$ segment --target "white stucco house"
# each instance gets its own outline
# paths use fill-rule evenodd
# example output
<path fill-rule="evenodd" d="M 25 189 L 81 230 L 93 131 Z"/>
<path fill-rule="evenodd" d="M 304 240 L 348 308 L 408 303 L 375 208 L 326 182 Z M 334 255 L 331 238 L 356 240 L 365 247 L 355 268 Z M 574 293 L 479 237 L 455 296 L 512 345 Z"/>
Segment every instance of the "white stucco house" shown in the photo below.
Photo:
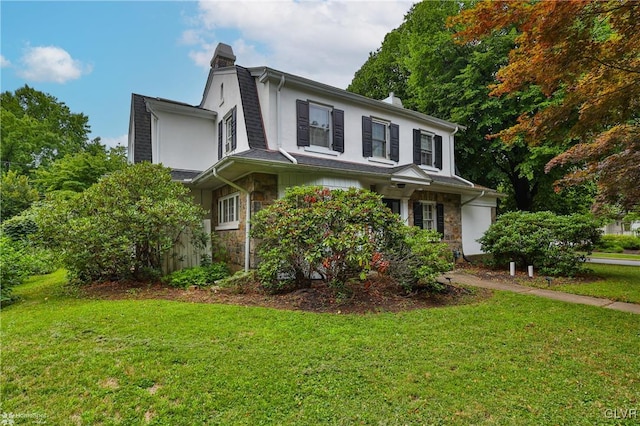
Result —
<path fill-rule="evenodd" d="M 481 253 L 477 240 L 495 219 L 498 191 L 473 184 L 457 175 L 454 152 L 455 136 L 461 125 L 403 108 L 400 100 L 391 95 L 386 100 L 374 100 L 324 84 L 264 66 L 248 68 L 235 65 L 235 57 L 229 45 L 219 44 L 213 56 L 201 103 L 194 105 L 137 94 L 132 94 L 128 152 L 129 161 L 161 163 L 171 168 L 174 178 L 190 188 L 196 200 L 211 212 L 206 219 L 225 244 L 232 261 L 239 266 L 254 267 L 253 243 L 249 237 L 249 221 L 252 214 L 284 194 L 286 188 L 298 185 L 319 185 L 330 188 L 366 188 L 382 194 L 385 203 L 409 225 L 437 229 L 453 249 L 472 255 Z"/>

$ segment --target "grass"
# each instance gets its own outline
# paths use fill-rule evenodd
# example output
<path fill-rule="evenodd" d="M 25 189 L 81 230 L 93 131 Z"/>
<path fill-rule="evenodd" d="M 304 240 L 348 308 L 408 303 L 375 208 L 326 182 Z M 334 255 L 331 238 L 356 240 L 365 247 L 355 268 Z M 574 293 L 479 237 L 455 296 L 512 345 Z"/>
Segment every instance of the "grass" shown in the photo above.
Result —
<path fill-rule="evenodd" d="M 2 339 L 2 413 L 45 420 L 49 424 L 155 424 L 159 425 L 226 424 L 332 424 L 336 425 L 467 424 L 509 425 L 514 424 L 619 424 L 611 410 L 640 408 L 640 316 L 589 306 L 568 304 L 530 296 L 498 292 L 493 298 L 479 304 L 390 314 L 336 315 L 281 311 L 263 308 L 197 304 L 155 300 L 88 300 L 63 291 L 64 275 L 58 274 L 36 278 L 14 290 L 26 300 L 0 312 Z"/>
<path fill-rule="evenodd" d="M 634 303 L 640 303 L 640 267 L 597 264 L 591 263 L 587 267 L 594 271 L 594 275 L 599 279 L 593 282 L 582 284 L 568 284 L 553 286 L 554 290 L 562 291 L 570 293 L 606 298 L 611 300 Z"/>

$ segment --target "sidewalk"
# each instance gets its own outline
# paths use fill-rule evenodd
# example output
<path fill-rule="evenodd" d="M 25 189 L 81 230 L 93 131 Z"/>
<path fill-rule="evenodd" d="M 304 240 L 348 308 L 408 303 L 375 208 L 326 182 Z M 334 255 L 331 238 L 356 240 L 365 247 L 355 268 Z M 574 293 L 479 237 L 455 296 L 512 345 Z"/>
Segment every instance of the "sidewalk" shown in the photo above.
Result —
<path fill-rule="evenodd" d="M 454 271 L 440 277 L 439 281 L 443 282 L 447 282 L 446 277 L 450 278 L 452 283 L 455 283 L 496 290 L 509 291 L 522 294 L 529 294 L 556 300 L 572 303 L 589 305 L 602 307 L 615 310 L 633 313 L 640 314 L 640 304 L 629 303 L 612 301 L 612 300 L 580 295 L 571 294 L 557 291 L 535 288 L 514 284 L 483 279 L 473 275 L 458 271 Z"/>

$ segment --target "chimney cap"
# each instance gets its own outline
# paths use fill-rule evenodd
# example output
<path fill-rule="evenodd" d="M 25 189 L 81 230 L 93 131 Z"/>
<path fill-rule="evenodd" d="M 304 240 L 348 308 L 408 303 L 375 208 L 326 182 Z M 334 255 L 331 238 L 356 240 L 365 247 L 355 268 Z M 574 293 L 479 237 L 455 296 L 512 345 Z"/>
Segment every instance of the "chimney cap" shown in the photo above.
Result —
<path fill-rule="evenodd" d="M 211 67 L 216 68 L 221 67 L 230 66 L 234 65 L 236 58 L 230 45 L 223 43 L 218 43 L 216 48 L 212 59 L 210 63 Z"/>

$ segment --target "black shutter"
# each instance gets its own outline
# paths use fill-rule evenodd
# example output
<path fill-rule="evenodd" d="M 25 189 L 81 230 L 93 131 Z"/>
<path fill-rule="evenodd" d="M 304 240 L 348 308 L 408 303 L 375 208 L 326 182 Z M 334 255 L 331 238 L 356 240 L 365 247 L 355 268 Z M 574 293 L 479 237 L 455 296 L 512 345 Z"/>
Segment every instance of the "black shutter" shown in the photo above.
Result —
<path fill-rule="evenodd" d="M 218 160 L 222 159 L 223 153 L 223 125 L 223 121 L 221 120 L 218 124 Z"/>
<path fill-rule="evenodd" d="M 362 118 L 362 139 L 363 157 L 367 158 L 372 156 L 372 121 L 370 117 L 364 116 Z"/>
<path fill-rule="evenodd" d="M 344 111 L 336 109 L 334 109 L 332 113 L 333 123 L 333 150 L 339 152 L 344 153 Z"/>
<path fill-rule="evenodd" d="M 297 146 L 310 146 L 309 121 L 309 106 L 308 102 L 301 100 L 297 100 L 296 103 L 297 125 Z"/>
<path fill-rule="evenodd" d="M 422 204 L 418 202 L 413 202 L 413 206 L 414 226 L 416 226 L 420 228 L 423 228 L 423 213 Z"/>
<path fill-rule="evenodd" d="M 236 112 L 237 108 L 235 106 L 232 111 L 232 117 L 231 115 L 232 125 L 232 134 L 231 149 L 232 151 L 236 149 L 237 145 L 237 140 L 236 133 L 237 135 L 236 128 Z"/>
<path fill-rule="evenodd" d="M 436 207 L 436 220 L 437 232 L 438 232 L 444 236 L 444 205 L 442 204 L 437 204 Z"/>
<path fill-rule="evenodd" d="M 413 163 L 417 165 L 421 165 L 421 131 L 418 129 L 413 129 Z"/>
<path fill-rule="evenodd" d="M 438 135 L 434 135 L 434 155 L 435 157 L 434 162 L 434 166 L 437 168 L 442 170 L 443 166 L 443 141 L 442 136 Z"/>
<path fill-rule="evenodd" d="M 399 125 L 391 123 L 390 126 L 390 160 L 398 162 L 399 160 Z"/>

